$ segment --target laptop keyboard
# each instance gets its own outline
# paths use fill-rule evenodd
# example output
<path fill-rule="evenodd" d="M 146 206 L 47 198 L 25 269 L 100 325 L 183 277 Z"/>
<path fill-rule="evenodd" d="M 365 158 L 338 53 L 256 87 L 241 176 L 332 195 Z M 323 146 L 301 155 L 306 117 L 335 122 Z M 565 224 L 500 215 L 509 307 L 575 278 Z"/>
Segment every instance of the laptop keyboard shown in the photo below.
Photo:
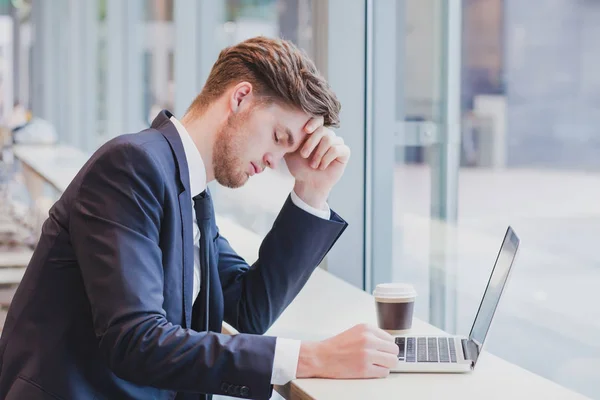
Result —
<path fill-rule="evenodd" d="M 398 360 L 408 362 L 421 362 L 457 363 L 456 354 L 455 342 L 452 338 L 440 337 L 397 337 L 395 341 L 399 348 Z"/>

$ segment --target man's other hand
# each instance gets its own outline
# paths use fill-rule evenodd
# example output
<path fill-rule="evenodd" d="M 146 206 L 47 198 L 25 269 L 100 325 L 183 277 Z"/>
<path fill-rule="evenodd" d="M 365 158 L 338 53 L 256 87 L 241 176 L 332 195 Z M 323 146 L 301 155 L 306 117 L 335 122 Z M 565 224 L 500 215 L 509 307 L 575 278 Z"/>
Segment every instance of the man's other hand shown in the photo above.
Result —
<path fill-rule="evenodd" d="M 306 378 L 310 377 L 323 378 L 351 379 L 362 378 L 380 378 L 388 376 L 390 371 L 398 362 L 398 347 L 394 341 L 394 337 L 381 329 L 367 325 L 361 323 L 338 335 L 321 342 L 302 342 L 297 372 L 297 378 Z"/>

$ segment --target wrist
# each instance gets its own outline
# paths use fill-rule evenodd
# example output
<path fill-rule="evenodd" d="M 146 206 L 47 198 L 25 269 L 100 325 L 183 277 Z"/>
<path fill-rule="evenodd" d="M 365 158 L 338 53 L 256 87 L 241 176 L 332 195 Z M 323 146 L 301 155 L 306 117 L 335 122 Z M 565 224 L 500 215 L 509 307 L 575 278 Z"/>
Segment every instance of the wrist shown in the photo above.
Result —
<path fill-rule="evenodd" d="M 314 378 L 320 376 L 322 368 L 319 356 L 319 342 L 302 342 L 301 344 L 297 369 L 297 378 Z"/>
<path fill-rule="evenodd" d="M 293 189 L 297 196 L 303 201 L 307 204 L 314 208 L 321 210 L 325 210 L 328 208 L 326 207 L 328 196 L 329 198 L 330 189 L 319 188 L 319 187 L 300 181 L 296 181 Z"/>

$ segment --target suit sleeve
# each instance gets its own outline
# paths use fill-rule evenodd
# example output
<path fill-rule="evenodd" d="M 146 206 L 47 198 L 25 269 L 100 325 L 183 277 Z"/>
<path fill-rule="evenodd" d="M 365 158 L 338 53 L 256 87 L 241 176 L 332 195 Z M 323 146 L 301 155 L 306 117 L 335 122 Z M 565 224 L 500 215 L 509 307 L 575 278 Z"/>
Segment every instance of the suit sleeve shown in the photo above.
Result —
<path fill-rule="evenodd" d="M 256 334 L 264 334 L 273 323 L 298 294 L 316 268 L 346 228 L 348 224 L 332 210 L 330 219 L 326 220 L 305 211 L 294 204 L 289 196 L 272 227 L 260 246 L 258 259 L 251 267 L 235 252 L 225 238 L 219 235 L 218 239 L 220 277 L 223 288 L 225 308 L 224 313 L 225 320 L 239 331 Z"/>
<path fill-rule="evenodd" d="M 69 224 L 70 235 L 92 311 L 94 326 L 100 349 L 112 371 L 121 378 L 142 385 L 171 390 L 218 394 L 224 394 L 223 385 L 231 384 L 246 387 L 245 394 L 252 398 L 269 398 L 272 392 L 270 382 L 276 338 L 251 335 L 230 336 L 213 333 L 199 333 L 168 322 L 163 307 L 163 271 L 159 242 L 165 190 L 160 167 L 142 147 L 130 144 L 118 144 L 103 153 L 89 166 L 75 199 Z"/>

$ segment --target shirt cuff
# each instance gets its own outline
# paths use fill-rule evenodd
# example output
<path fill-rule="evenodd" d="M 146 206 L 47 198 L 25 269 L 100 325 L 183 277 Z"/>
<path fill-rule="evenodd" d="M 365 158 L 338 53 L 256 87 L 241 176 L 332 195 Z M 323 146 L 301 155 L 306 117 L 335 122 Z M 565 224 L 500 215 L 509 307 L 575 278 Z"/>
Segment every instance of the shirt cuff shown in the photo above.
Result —
<path fill-rule="evenodd" d="M 331 212 L 329 207 L 327 203 L 325 205 L 326 209 L 324 210 L 315 208 L 311 206 L 306 203 L 293 191 L 291 193 L 291 199 L 294 204 L 298 207 L 307 212 L 323 219 L 329 220 L 331 217 Z"/>
<path fill-rule="evenodd" d="M 285 385 L 290 381 L 296 379 L 297 368 L 299 357 L 301 342 L 298 340 L 294 340 L 276 337 L 276 342 L 272 375 L 271 382 L 272 385 Z"/>

